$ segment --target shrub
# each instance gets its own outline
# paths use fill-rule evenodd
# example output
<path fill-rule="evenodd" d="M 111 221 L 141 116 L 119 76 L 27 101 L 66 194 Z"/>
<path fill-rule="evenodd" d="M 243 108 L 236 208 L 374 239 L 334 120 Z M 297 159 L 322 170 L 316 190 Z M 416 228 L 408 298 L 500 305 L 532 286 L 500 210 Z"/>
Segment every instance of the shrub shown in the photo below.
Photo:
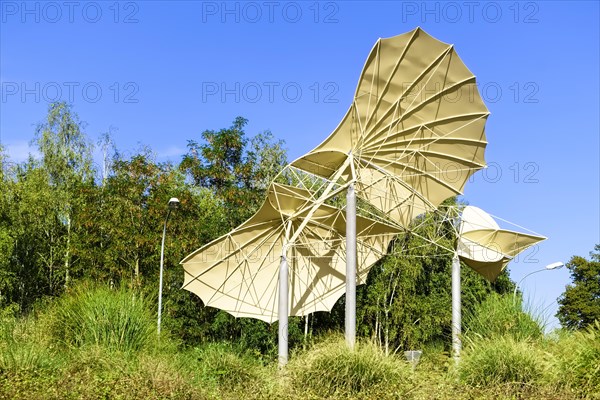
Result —
<path fill-rule="evenodd" d="M 288 367 L 292 387 L 297 391 L 309 397 L 323 398 L 329 396 L 373 398 L 390 397 L 398 397 L 405 391 L 404 387 L 411 379 L 411 369 L 405 361 L 394 356 L 386 356 L 380 348 L 370 343 L 358 343 L 354 351 L 350 350 L 342 339 L 329 339 L 315 346 L 306 352 L 297 354 L 292 360 Z"/>
<path fill-rule="evenodd" d="M 480 339 L 472 343 L 462 353 L 458 371 L 461 381 L 472 386 L 481 386 L 503 384 L 514 384 L 518 386 L 526 384 L 535 384 L 542 378 L 544 371 L 544 354 L 533 342 L 525 341 L 517 341 L 509 336 L 493 336 L 495 337 Z"/>
<path fill-rule="evenodd" d="M 152 347 L 156 342 L 156 322 L 145 297 L 124 288 L 114 290 L 104 286 L 95 286 L 84 284 L 67 293 L 57 302 L 52 310 L 49 323 L 52 336 L 56 342 L 78 347 L 88 345 L 95 345 L 118 351 L 134 351 Z"/>

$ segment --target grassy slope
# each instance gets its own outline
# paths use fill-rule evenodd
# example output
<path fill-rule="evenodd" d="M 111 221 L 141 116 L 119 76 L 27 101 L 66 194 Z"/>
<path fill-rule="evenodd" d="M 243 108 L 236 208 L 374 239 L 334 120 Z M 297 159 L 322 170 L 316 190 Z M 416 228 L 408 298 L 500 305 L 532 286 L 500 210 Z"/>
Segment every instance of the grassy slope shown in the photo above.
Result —
<path fill-rule="evenodd" d="M 183 349 L 165 334 L 159 341 L 154 334 L 155 322 L 144 299 L 125 291 L 110 291 L 104 288 L 87 288 L 75 292 L 57 302 L 35 318 L 19 319 L 2 317 L 0 333 L 0 398 L 15 399 L 261 399 L 268 398 L 291 399 L 330 398 L 385 399 L 488 399 L 505 398 L 567 399 L 579 397 L 600 398 L 600 326 L 581 333 L 564 333 L 546 338 L 521 315 L 509 315 L 517 312 L 501 297 L 481 306 L 494 320 L 484 321 L 481 313 L 466 320 L 474 329 L 467 329 L 464 352 L 459 368 L 443 351 L 433 347 L 424 349 L 424 357 L 414 373 L 400 356 L 385 356 L 379 348 L 367 342 L 361 342 L 353 353 L 348 350 L 340 336 L 333 335 L 291 355 L 291 364 L 283 371 L 278 371 L 274 362 L 225 344 L 209 344 L 199 348 Z M 483 335 L 475 331 L 475 326 L 497 326 Z"/>

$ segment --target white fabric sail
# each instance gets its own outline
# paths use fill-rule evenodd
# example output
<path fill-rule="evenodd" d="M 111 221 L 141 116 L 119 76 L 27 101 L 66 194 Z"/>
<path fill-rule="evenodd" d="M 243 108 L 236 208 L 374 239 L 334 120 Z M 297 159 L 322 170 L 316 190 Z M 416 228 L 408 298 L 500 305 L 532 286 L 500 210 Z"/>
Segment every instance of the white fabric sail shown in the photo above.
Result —
<path fill-rule="evenodd" d="M 325 203 L 342 195 L 350 185 L 378 219 L 357 218 L 357 283 L 363 283 L 370 267 L 386 252 L 389 241 L 401 229 L 408 228 L 415 217 L 425 212 L 435 210 L 445 199 L 461 193 L 469 177 L 485 165 L 484 154 L 486 143 L 484 128 L 489 113 L 479 94 L 474 76 L 459 58 L 453 47 L 434 38 L 418 28 L 408 33 L 377 41 L 366 61 L 350 108 L 338 126 L 324 142 L 285 168 L 282 177 L 297 182 L 301 188 L 272 183 L 267 199 L 259 211 L 242 225 L 191 254 L 182 261 L 185 271 L 184 288 L 199 295 L 206 305 L 220 308 L 236 316 L 252 317 L 271 322 L 277 319 L 279 257 L 285 254 L 290 261 L 289 315 L 303 315 L 316 311 L 329 310 L 345 290 L 345 223 L 343 211 Z M 315 191 L 304 183 L 319 183 Z"/>
<path fill-rule="evenodd" d="M 466 206 L 462 212 L 457 243 L 457 253 L 462 261 L 488 280 L 494 281 L 516 255 L 535 244 L 546 239 L 542 236 L 501 229 L 495 220 L 487 213 L 479 208 L 472 206 Z"/>
<path fill-rule="evenodd" d="M 279 262 L 285 246 L 290 270 L 290 282 L 289 305 L 290 315 L 300 316 L 317 311 L 330 311 L 337 300 L 345 291 L 345 224 L 344 211 L 329 205 L 321 204 L 313 208 L 315 203 L 309 192 L 294 187 L 273 183 L 269 189 L 267 199 L 256 214 L 233 231 L 208 244 L 186 257 L 182 262 L 185 271 L 184 288 L 198 295 L 206 305 L 222 309 L 237 317 L 253 317 L 270 323 L 277 320 Z M 389 242 L 398 231 L 394 227 L 363 217 L 357 217 L 357 284 L 365 283 L 369 268 L 386 253 Z M 288 241 L 292 236 L 298 236 L 293 242 Z"/>
<path fill-rule="evenodd" d="M 328 138 L 313 150 L 293 162 L 291 166 L 330 180 L 343 168 L 339 182 L 354 181 L 357 194 L 404 228 L 418 215 L 433 210 L 445 199 L 461 193 L 466 182 L 473 173 L 485 166 L 484 153 L 487 144 L 484 129 L 489 113 L 479 94 L 474 76 L 457 55 L 453 46 L 439 41 L 418 28 L 408 33 L 377 41 L 368 58 L 361 74 L 352 104 L 339 125 Z"/>

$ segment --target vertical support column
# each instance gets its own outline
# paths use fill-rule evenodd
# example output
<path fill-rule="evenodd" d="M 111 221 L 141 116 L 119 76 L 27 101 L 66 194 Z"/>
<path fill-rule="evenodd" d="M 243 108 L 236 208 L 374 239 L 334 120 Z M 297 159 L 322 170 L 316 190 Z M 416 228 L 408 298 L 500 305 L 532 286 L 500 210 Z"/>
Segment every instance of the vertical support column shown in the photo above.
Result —
<path fill-rule="evenodd" d="M 460 272 L 461 270 L 459 256 L 455 253 L 452 260 L 452 353 L 456 362 L 458 362 L 460 356 L 461 346 L 462 346 L 460 337 L 461 331 L 461 283 Z"/>
<path fill-rule="evenodd" d="M 289 291 L 288 287 L 289 283 L 288 276 L 289 272 L 288 269 L 288 265 L 284 249 L 281 259 L 279 274 L 279 287 L 278 298 L 279 296 L 278 313 L 279 328 L 278 337 L 278 358 L 279 368 L 283 368 L 287 364 L 288 360 L 288 307 Z"/>
<path fill-rule="evenodd" d="M 345 337 L 348 348 L 353 349 L 355 344 L 356 324 L 356 257 L 357 253 L 356 242 L 356 197 L 353 184 L 348 186 L 347 194 L 346 217 L 346 297 L 345 320 Z"/>

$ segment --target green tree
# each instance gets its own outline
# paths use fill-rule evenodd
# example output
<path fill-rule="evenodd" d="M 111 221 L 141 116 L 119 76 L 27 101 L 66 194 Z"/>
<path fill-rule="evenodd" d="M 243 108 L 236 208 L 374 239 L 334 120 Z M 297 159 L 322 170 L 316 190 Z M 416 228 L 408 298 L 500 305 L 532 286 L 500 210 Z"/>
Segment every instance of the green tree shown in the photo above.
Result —
<path fill-rule="evenodd" d="M 188 141 L 188 152 L 183 158 L 179 168 L 193 185 L 188 185 L 196 211 L 193 215 L 176 212 L 176 218 L 184 218 L 185 224 L 195 229 L 196 234 L 187 234 L 193 240 L 184 255 L 234 228 L 254 213 L 263 201 L 269 184 L 286 163 L 286 153 L 283 142 L 278 140 L 268 131 L 259 134 L 248 140 L 243 132 L 248 120 L 238 116 L 230 128 L 203 131 L 201 144 L 194 141 Z M 233 341 L 245 347 L 257 349 L 264 353 L 273 353 L 276 347 L 277 327 L 257 320 L 236 318 L 222 311 L 204 306 L 199 298 L 189 292 L 180 290 L 183 277 L 179 269 L 168 270 L 166 277 L 166 324 L 189 344 L 210 340 L 220 340 Z M 290 342 L 296 340 L 294 325 L 290 320 Z"/>
<path fill-rule="evenodd" d="M 149 273 L 158 259 L 155 252 L 156 243 L 160 243 L 160 231 L 161 219 L 158 213 L 163 211 L 164 207 L 155 197 L 155 193 L 159 185 L 160 177 L 164 170 L 156 162 L 150 148 L 145 148 L 128 159 L 118 159 L 114 161 L 113 172 L 106 182 L 104 188 L 103 211 L 105 223 L 104 230 L 108 243 L 106 254 L 107 258 L 106 263 L 117 268 L 123 276 L 131 277 L 136 284 L 140 283 L 142 273 Z"/>
<path fill-rule="evenodd" d="M 18 282 L 16 274 L 11 268 L 13 255 L 14 243 L 10 214 L 10 209 L 12 205 L 11 199 L 11 195 L 13 191 L 13 182 L 10 178 L 11 173 L 14 169 L 13 164 L 8 161 L 8 157 L 5 153 L 4 147 L 0 143 L 0 307 L 12 302 L 13 294 L 18 286 Z"/>
<path fill-rule="evenodd" d="M 40 166 L 47 175 L 54 201 L 55 211 L 60 221 L 65 227 L 65 233 L 63 237 L 63 262 L 64 284 L 68 284 L 70 278 L 72 258 L 72 238 L 78 210 L 81 205 L 79 197 L 83 185 L 92 184 L 94 173 L 92 166 L 92 147 L 83 131 L 85 124 L 79 120 L 78 115 L 73 111 L 71 106 L 63 102 L 49 104 L 46 121 L 38 125 L 36 131 L 35 142 L 42 157 Z"/>
<path fill-rule="evenodd" d="M 592 325 L 596 320 L 600 320 L 600 244 L 596 244 L 593 251 L 590 254 L 589 260 L 579 256 L 573 256 L 566 266 L 570 272 L 573 284 L 566 287 L 565 291 L 558 300 L 560 306 L 556 315 L 563 326 L 572 329 L 581 329 Z"/>
<path fill-rule="evenodd" d="M 64 279 L 62 269 L 64 258 L 64 240 L 65 226 L 59 219 L 56 210 L 56 199 L 53 195 L 48 176 L 42 169 L 37 161 L 30 157 L 28 161 L 14 167 L 14 175 L 10 178 L 4 177 L 2 184 L 2 195 L 4 199 L 2 218 L 6 231 L 5 239 L 9 238 L 12 245 L 9 257 L 3 264 L 3 275 L 12 277 L 13 285 L 4 288 L 7 302 L 18 304 L 22 310 L 26 310 L 33 301 L 41 296 L 57 294 L 62 290 Z"/>
<path fill-rule="evenodd" d="M 184 156 L 179 168 L 185 172 L 193 184 L 210 189 L 222 200 L 227 212 L 230 229 L 237 226 L 252 215 L 258 208 L 264 199 L 265 192 L 270 182 L 286 163 L 286 152 L 281 141 L 276 141 L 269 131 L 258 134 L 249 143 L 245 135 L 244 128 L 248 122 L 245 118 L 237 117 L 230 128 L 225 128 L 218 131 L 207 130 L 202 133 L 203 144 L 192 140 L 188 141 L 188 153 Z"/>

